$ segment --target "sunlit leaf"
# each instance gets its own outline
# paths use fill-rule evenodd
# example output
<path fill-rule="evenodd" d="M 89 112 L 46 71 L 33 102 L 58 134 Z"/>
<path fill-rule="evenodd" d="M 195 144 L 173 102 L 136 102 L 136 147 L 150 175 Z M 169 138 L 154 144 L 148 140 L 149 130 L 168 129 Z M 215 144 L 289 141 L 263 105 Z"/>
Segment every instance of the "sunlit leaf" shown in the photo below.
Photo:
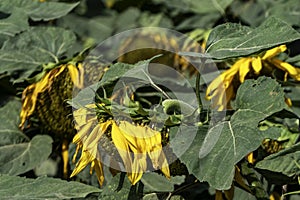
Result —
<path fill-rule="evenodd" d="M 285 22 L 279 19 L 274 17 L 270 17 L 262 24 L 256 28 L 251 28 L 237 24 L 232 23 L 228 23 L 220 25 L 213 29 L 208 39 L 206 52 L 210 54 L 214 59 L 224 59 L 234 57 L 244 56 L 259 52 L 276 46 L 294 41 L 300 38 L 300 34 L 289 25 Z"/>
<path fill-rule="evenodd" d="M 32 199 L 38 200 L 49 199 L 64 199 L 83 198 L 90 194 L 96 193 L 100 193 L 102 191 L 98 188 L 94 187 L 84 184 L 77 182 L 68 182 L 64 180 L 46 177 L 40 177 L 36 179 L 32 179 L 21 177 L 14 176 L 0 175 L 0 195 L 2 199 L 11 199 L 15 200 Z"/>
<path fill-rule="evenodd" d="M 0 11 L 1 11 L 5 13 L 11 13 L 13 12 L 15 8 L 21 8 L 31 19 L 36 20 L 50 20 L 55 19 L 61 17 L 65 15 L 75 8 L 79 3 L 73 3 L 51 2 L 41 2 L 37 1 L 19 0 L 1 0 L 0 5 Z"/>
<path fill-rule="evenodd" d="M 30 76 L 29 72 L 32 72 L 36 70 L 38 66 L 40 66 L 49 62 L 58 62 L 59 58 L 65 54 L 68 49 L 72 48 L 72 46 L 75 42 L 75 36 L 73 32 L 61 28 L 51 27 L 32 27 L 27 31 L 20 34 L 12 38 L 5 42 L 0 52 L 0 73 L 6 72 L 10 74 L 18 70 Z"/>

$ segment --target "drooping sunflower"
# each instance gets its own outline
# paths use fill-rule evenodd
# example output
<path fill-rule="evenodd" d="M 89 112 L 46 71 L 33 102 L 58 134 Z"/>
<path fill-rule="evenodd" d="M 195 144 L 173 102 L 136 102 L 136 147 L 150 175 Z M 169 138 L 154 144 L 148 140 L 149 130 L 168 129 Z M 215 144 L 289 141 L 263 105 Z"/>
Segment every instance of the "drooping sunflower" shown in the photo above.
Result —
<path fill-rule="evenodd" d="M 68 165 L 68 146 L 76 132 L 73 121 L 72 108 L 67 101 L 71 99 L 73 90 L 82 88 L 85 84 L 89 84 L 92 82 L 100 80 L 106 68 L 102 61 L 91 58 L 85 58 L 85 62 L 82 62 L 83 58 L 81 54 L 77 57 L 73 58 L 73 60 L 62 64 L 51 65 L 51 69 L 45 72 L 42 72 L 42 78 L 38 81 L 26 87 L 22 94 L 22 109 L 20 115 L 21 122 L 19 126 L 22 131 L 34 125 L 34 121 L 38 120 L 38 128 L 44 131 L 48 134 L 54 137 L 56 142 L 62 145 L 63 174 L 66 178 L 68 173 L 67 167 Z"/>
<path fill-rule="evenodd" d="M 67 63 L 54 68 L 45 74 L 41 79 L 41 80 L 28 86 L 22 93 L 22 109 L 20 115 L 21 122 L 19 127 L 23 130 L 31 126 L 30 118 L 34 117 L 38 118 L 40 124 L 44 130 L 62 138 L 62 155 L 64 166 L 64 174 L 67 174 L 68 148 L 68 144 L 71 137 L 76 133 L 72 123 L 72 108 L 67 104 L 67 100 L 72 97 L 73 86 L 80 88 L 83 86 L 83 68 L 82 63 L 74 64 L 76 63 Z"/>
<path fill-rule="evenodd" d="M 124 120 L 116 121 L 112 119 L 109 119 L 105 121 L 98 121 L 97 116 L 89 115 L 88 109 L 96 109 L 96 105 L 87 105 L 86 108 L 81 108 L 74 112 L 74 116 L 78 133 L 74 136 L 73 141 L 77 146 L 73 159 L 74 162 L 80 149 L 82 149 L 80 158 L 71 176 L 72 177 L 79 173 L 82 170 L 91 162 L 91 171 L 95 169 L 99 184 L 102 185 L 104 181 L 104 175 L 102 165 L 100 147 L 104 145 L 103 138 L 106 137 L 110 138 L 111 145 L 112 145 L 108 151 L 112 148 L 116 149 L 118 155 L 121 159 L 123 164 L 123 168 L 127 173 L 128 178 L 134 186 L 141 178 L 143 174 L 149 167 L 155 169 L 155 170 L 160 169 L 165 176 L 169 178 L 170 176 L 170 172 L 168 167 L 167 160 L 162 149 L 162 140 L 161 133 L 150 128 L 150 127 L 143 125 L 136 125 Z M 151 161 L 152 165 L 150 167 L 147 161 L 148 157 Z M 111 157 L 112 160 L 117 157 Z"/>
<path fill-rule="evenodd" d="M 206 93 L 206 97 L 208 100 L 212 100 L 213 107 L 217 108 L 219 110 L 223 110 L 230 107 L 230 102 L 235 96 L 235 92 L 239 84 L 243 83 L 247 76 L 252 76 L 265 75 L 270 76 L 270 75 L 274 69 L 280 69 L 284 74 L 284 80 L 286 81 L 288 76 L 292 78 L 297 81 L 300 81 L 300 68 L 295 67 L 288 63 L 281 60 L 276 57 L 287 49 L 286 45 L 281 45 L 256 56 L 241 58 L 234 63 L 229 69 L 225 71 L 210 83 L 207 89 Z"/>

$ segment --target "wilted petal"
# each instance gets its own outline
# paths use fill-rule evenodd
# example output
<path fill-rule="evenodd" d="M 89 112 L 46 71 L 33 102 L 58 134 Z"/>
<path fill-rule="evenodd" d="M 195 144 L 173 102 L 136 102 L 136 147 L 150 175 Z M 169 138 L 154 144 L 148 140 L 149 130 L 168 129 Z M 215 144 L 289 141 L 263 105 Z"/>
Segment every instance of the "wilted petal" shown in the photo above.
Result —
<path fill-rule="evenodd" d="M 289 73 L 290 76 L 294 79 L 298 81 L 300 81 L 300 69 L 293 66 L 286 62 L 284 62 L 278 59 L 272 59 L 272 63 L 278 68 Z"/>
<path fill-rule="evenodd" d="M 276 47 L 267 51 L 266 52 L 262 58 L 262 60 L 264 60 L 269 59 L 274 57 L 280 53 L 284 52 L 287 48 L 286 45 L 282 45 L 277 47 Z"/>
<path fill-rule="evenodd" d="M 82 154 L 79 161 L 77 163 L 75 167 L 75 168 L 70 176 L 71 177 L 75 176 L 76 175 L 80 172 L 90 163 L 94 160 L 94 157 L 87 151 L 82 151 Z"/>
<path fill-rule="evenodd" d="M 241 83 L 243 83 L 247 74 L 249 73 L 250 69 L 250 64 L 252 59 L 250 58 L 246 58 L 242 60 L 245 62 L 241 63 L 240 62 L 239 73 L 239 78 Z"/>
<path fill-rule="evenodd" d="M 125 168 L 127 171 L 127 172 L 131 171 L 132 167 L 132 160 L 131 155 L 127 141 L 123 134 L 115 122 L 113 122 L 112 125 L 112 131 L 111 133 L 113 142 L 117 149 L 123 161 Z"/>
<path fill-rule="evenodd" d="M 68 64 L 67 67 L 72 81 L 75 87 L 79 88 L 83 88 L 83 77 L 84 77 L 82 64 L 79 64 L 77 69 L 76 65 L 72 64 Z"/>

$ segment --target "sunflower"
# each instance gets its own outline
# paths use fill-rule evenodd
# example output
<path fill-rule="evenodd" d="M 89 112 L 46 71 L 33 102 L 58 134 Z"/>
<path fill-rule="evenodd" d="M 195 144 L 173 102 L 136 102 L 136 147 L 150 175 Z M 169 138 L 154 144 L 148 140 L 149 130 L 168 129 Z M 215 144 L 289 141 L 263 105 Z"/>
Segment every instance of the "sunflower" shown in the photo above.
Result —
<path fill-rule="evenodd" d="M 48 132 L 53 133 L 60 138 L 62 138 L 62 156 L 64 165 L 63 170 L 66 177 L 67 172 L 69 138 L 75 134 L 75 130 L 73 126 L 71 112 L 72 114 L 72 108 L 68 106 L 66 101 L 72 97 L 73 86 L 80 88 L 83 86 L 83 67 L 81 63 L 76 64 L 72 63 L 65 64 L 62 64 L 46 73 L 41 79 L 41 80 L 28 86 L 22 93 L 22 109 L 20 115 L 21 122 L 19 126 L 23 130 L 30 127 L 29 119 L 33 117 L 37 118 L 44 129 Z"/>
<path fill-rule="evenodd" d="M 155 169 L 155 170 L 160 169 L 164 175 L 168 178 L 170 177 L 170 172 L 168 167 L 166 158 L 162 149 L 162 144 L 161 133 L 150 128 L 151 127 L 132 124 L 124 120 L 118 121 L 118 122 L 112 119 L 98 121 L 97 117 L 90 114 L 89 109 L 96 109 L 96 105 L 87 105 L 86 108 L 81 108 L 74 112 L 74 117 L 78 133 L 74 136 L 73 141 L 77 146 L 73 159 L 74 162 L 80 149 L 82 149 L 80 158 L 75 167 L 71 176 L 72 177 L 76 175 L 90 163 L 92 167 L 90 172 L 92 173 L 92 169 L 95 169 L 99 183 L 102 187 L 104 180 L 104 174 L 102 168 L 101 155 L 98 146 L 103 146 L 103 137 L 109 137 L 116 150 L 121 159 L 129 179 L 133 186 L 140 180 L 143 174 L 149 167 Z M 153 166 L 148 166 L 147 160 L 149 157 Z"/>
<path fill-rule="evenodd" d="M 230 102 L 235 96 L 235 92 L 239 84 L 243 83 L 246 77 L 251 74 L 254 75 L 269 75 L 274 69 L 278 69 L 284 72 L 284 80 L 286 81 L 288 76 L 292 78 L 297 81 L 300 81 L 300 69 L 293 66 L 288 63 L 276 58 L 277 55 L 283 52 L 287 49 L 286 45 L 282 45 L 267 51 L 261 55 L 249 57 L 241 58 L 234 63 L 231 68 L 227 70 L 220 75 L 210 83 L 207 89 L 206 93 L 206 97 L 208 100 L 212 100 L 213 106 L 214 107 L 218 108 L 218 110 L 223 110 L 230 107 Z"/>
<path fill-rule="evenodd" d="M 25 122 L 33 115 L 38 103 L 40 102 L 45 104 L 45 99 L 40 100 L 39 98 L 42 93 L 50 92 L 54 89 L 59 89 L 57 88 L 53 88 L 53 84 L 59 79 L 65 78 L 66 74 L 65 74 L 67 70 L 69 74 L 69 77 L 74 85 L 79 88 L 81 88 L 83 83 L 83 68 L 81 62 L 77 66 L 71 63 L 67 64 L 60 65 L 60 66 L 49 71 L 41 80 L 36 83 L 30 85 L 23 91 L 22 96 L 22 109 L 20 115 L 21 121 L 20 126 L 21 130 L 25 128 Z M 70 90 L 57 96 L 62 96 L 63 101 L 70 98 L 72 90 Z M 66 81 L 67 86 L 68 84 L 68 80 L 63 80 Z M 64 87 L 64 83 L 60 86 Z"/>

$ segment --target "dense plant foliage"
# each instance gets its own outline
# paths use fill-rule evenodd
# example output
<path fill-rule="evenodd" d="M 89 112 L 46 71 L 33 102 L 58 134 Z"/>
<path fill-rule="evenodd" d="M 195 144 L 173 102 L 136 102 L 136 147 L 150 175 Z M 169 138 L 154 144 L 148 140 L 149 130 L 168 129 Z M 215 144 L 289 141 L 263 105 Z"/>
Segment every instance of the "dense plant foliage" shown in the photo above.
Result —
<path fill-rule="evenodd" d="M 0 83 L 1 87 L 0 114 L 0 199 L 156 199 L 228 199 L 271 199 L 299 199 L 300 149 L 299 137 L 300 95 L 300 6 L 298 0 L 201 0 L 197 1 L 183 0 L 139 0 L 0 0 Z"/>

